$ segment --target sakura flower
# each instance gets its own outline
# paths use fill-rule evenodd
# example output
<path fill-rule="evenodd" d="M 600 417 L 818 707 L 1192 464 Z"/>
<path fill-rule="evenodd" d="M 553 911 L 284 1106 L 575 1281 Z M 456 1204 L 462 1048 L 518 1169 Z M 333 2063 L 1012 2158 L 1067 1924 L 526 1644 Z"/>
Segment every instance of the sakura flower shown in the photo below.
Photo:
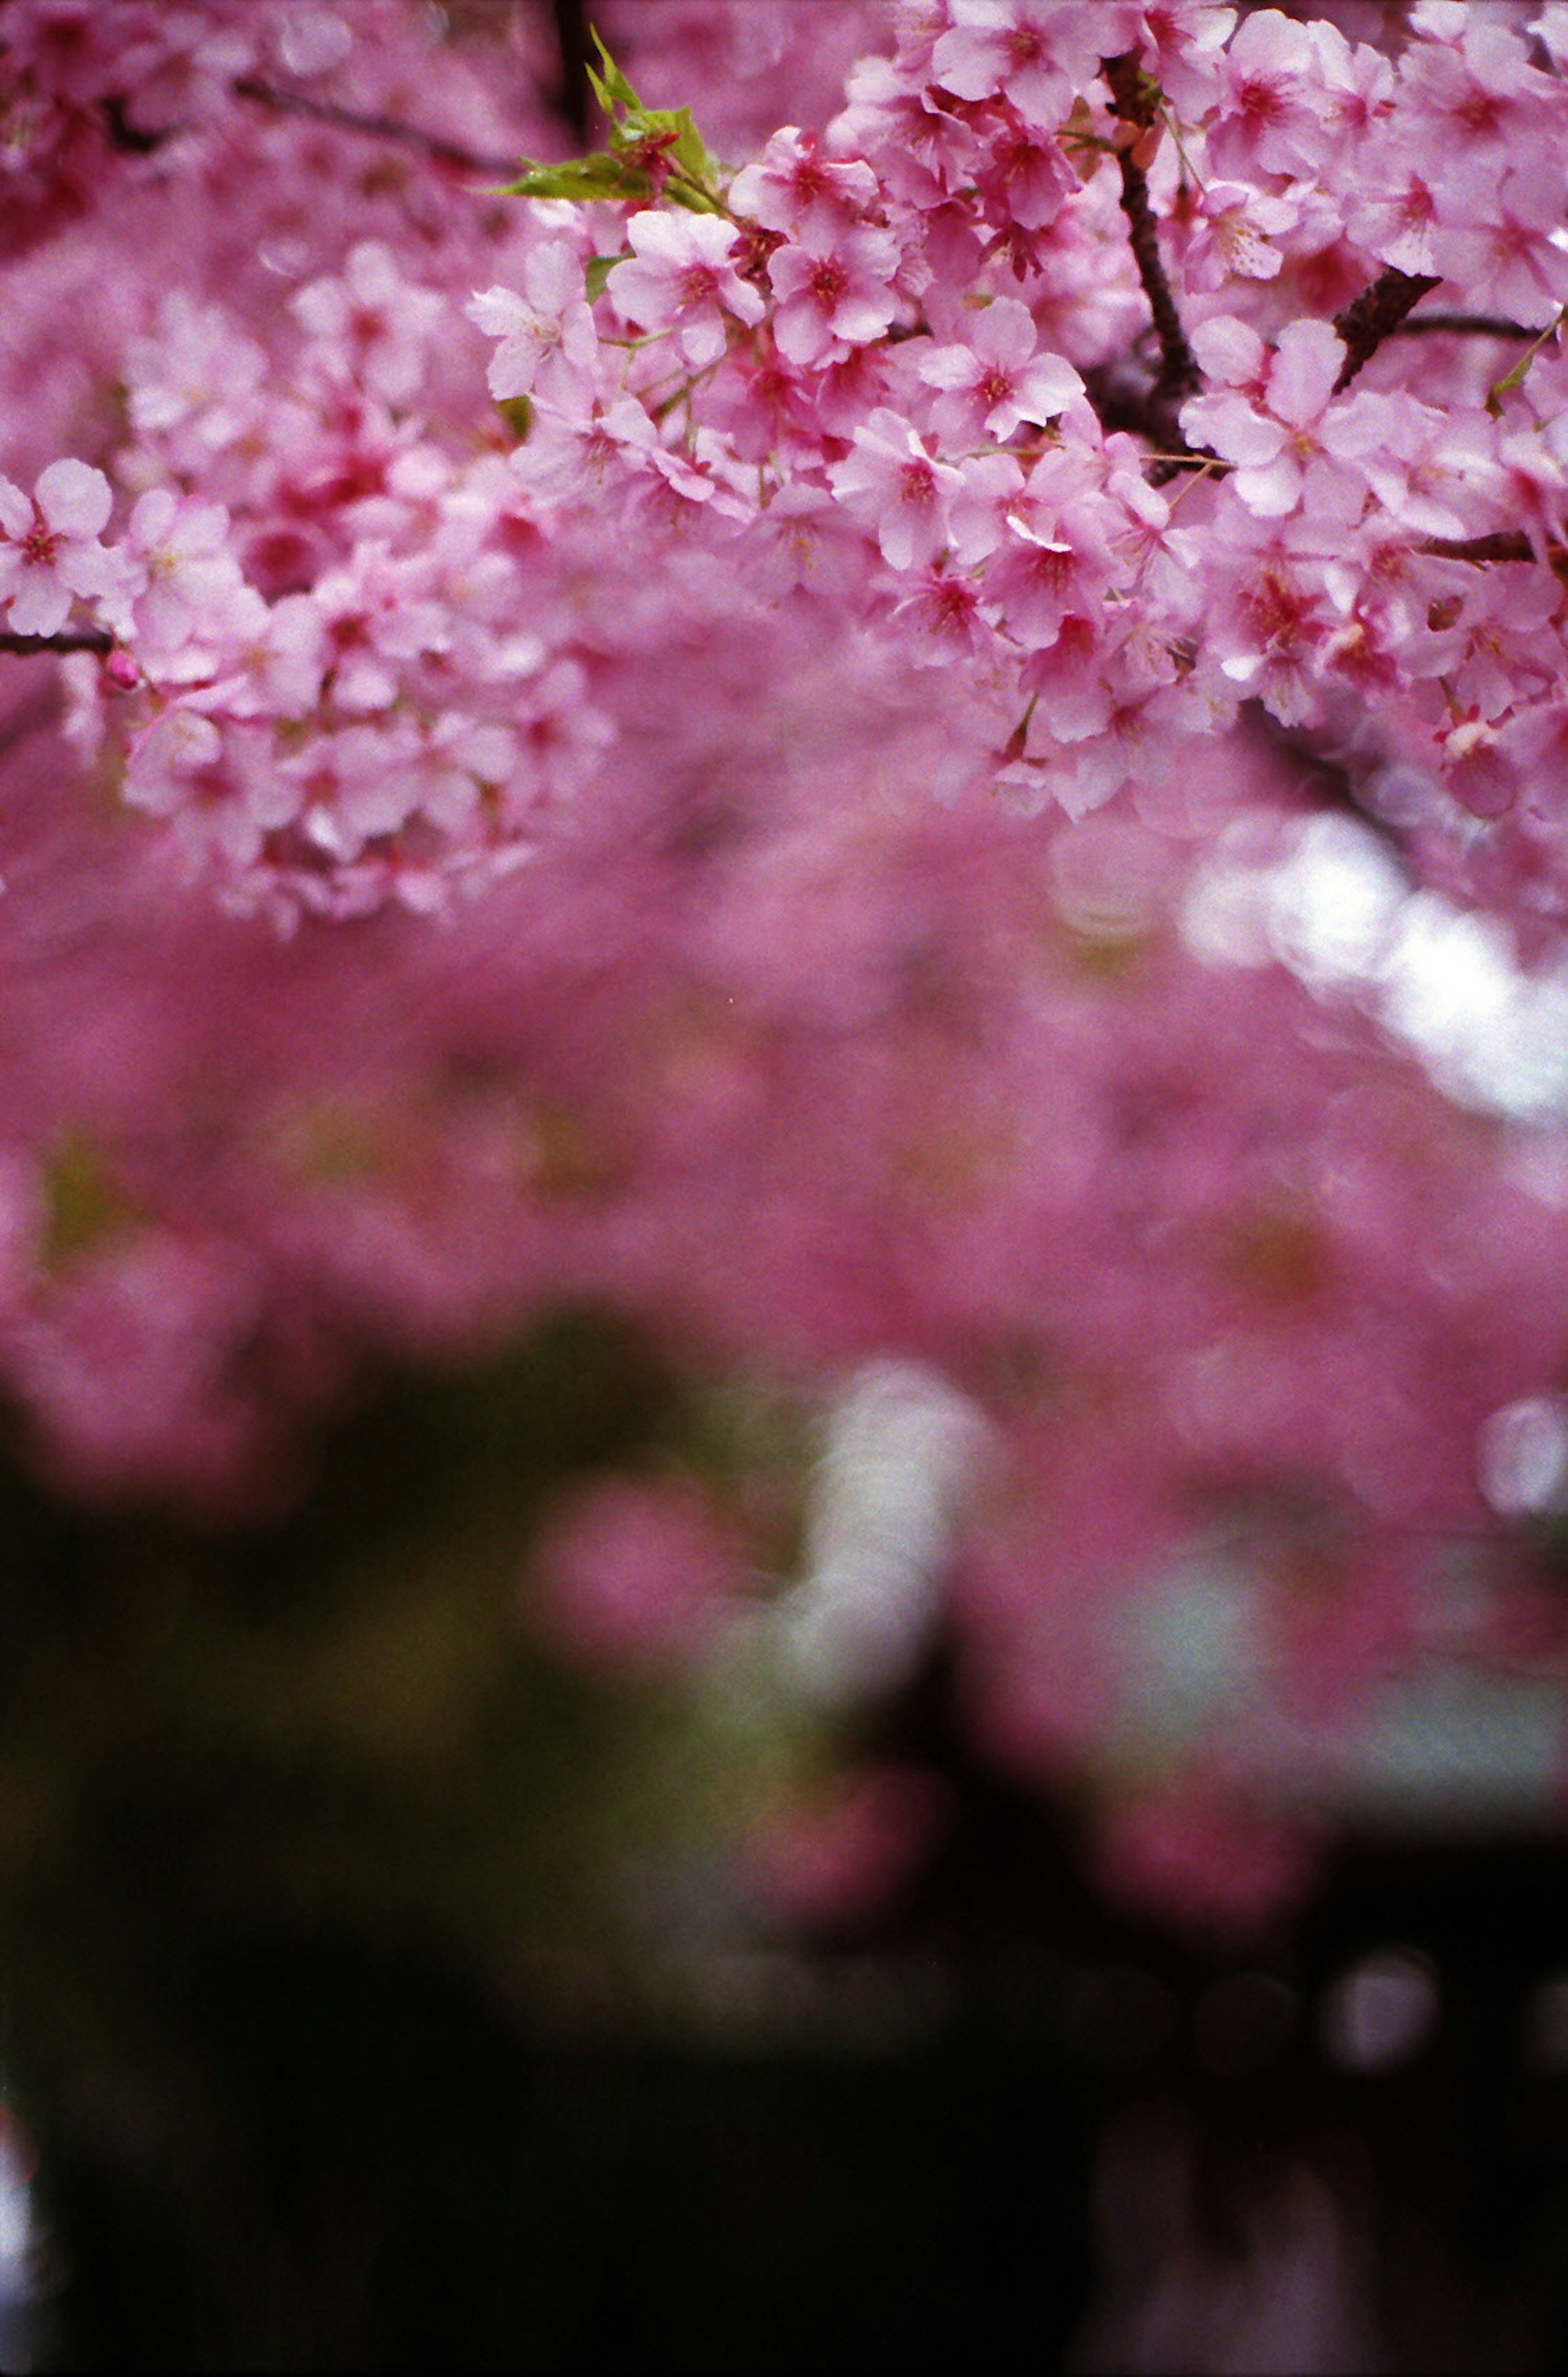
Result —
<path fill-rule="evenodd" d="M 1218 172 L 1228 174 L 1284 173 L 1292 177 L 1314 172 L 1324 144 L 1324 129 L 1314 100 L 1312 47 L 1306 29 L 1271 7 L 1244 18 L 1227 45 L 1215 74 L 1220 94 L 1217 116 L 1209 130 L 1210 157 Z"/>
<path fill-rule="evenodd" d="M 465 311 L 482 331 L 501 341 L 486 370 L 490 392 L 499 402 L 535 392 L 567 411 L 594 393 L 598 344 L 592 312 L 586 301 L 582 267 L 574 248 L 567 242 L 551 242 L 529 254 L 522 269 L 523 293 L 498 286 L 473 296 Z"/>
<path fill-rule="evenodd" d="M 1001 93 L 1027 122 L 1055 130 L 1070 110 L 1075 96 L 1085 90 L 1101 56 L 1123 48 L 1134 12 L 1127 7 L 1061 6 L 1059 0 L 952 0 L 952 27 L 937 41 L 932 58 L 933 76 L 942 89 L 973 102 Z M 1089 22 L 1096 14 L 1104 22 L 1097 28 Z"/>
<path fill-rule="evenodd" d="M 1406 138 L 1392 130 L 1366 143 L 1358 159 L 1357 179 L 1345 216 L 1351 237 L 1384 263 L 1414 275 L 1433 272 L 1433 229 L 1439 211 L 1437 190 L 1440 177 L 1430 156 L 1413 149 Z"/>
<path fill-rule="evenodd" d="M 53 636 L 66 626 L 75 599 L 113 595 L 119 577 L 115 559 L 99 541 L 112 507 L 111 486 L 102 472 L 74 459 L 49 463 L 40 475 L 31 500 L 7 480 L 0 479 L 0 602 L 7 603 L 10 630 L 18 635 Z"/>
<path fill-rule="evenodd" d="M 928 212 L 962 189 L 974 173 L 977 147 L 976 132 L 934 91 L 909 89 L 899 68 L 890 60 L 873 57 L 863 60 L 851 76 L 848 87 L 851 104 L 837 120 L 831 132 L 836 148 L 874 159 L 880 185 L 898 201 Z"/>
<path fill-rule="evenodd" d="M 894 615 L 903 624 L 911 639 L 911 659 L 916 666 L 930 667 L 984 660 L 1000 652 L 999 640 L 981 612 L 980 590 L 973 579 L 938 564 L 928 569 L 912 592 L 895 606 Z"/>
<path fill-rule="evenodd" d="M 925 567 L 934 561 L 948 541 L 947 501 L 962 484 L 958 470 L 935 460 L 910 423 L 883 406 L 856 434 L 850 455 L 829 469 L 830 483 L 848 510 L 877 536 L 884 560 L 896 570 Z"/>
<path fill-rule="evenodd" d="M 245 590 L 239 567 L 229 547 L 229 516 L 224 507 L 180 498 L 164 487 L 143 494 L 132 511 L 125 551 L 144 575 L 145 582 L 133 605 L 138 639 L 167 653 L 202 631 L 221 634 L 225 617 Z"/>
<path fill-rule="evenodd" d="M 878 199 L 877 175 L 863 159 L 838 161 L 820 154 L 816 134 L 787 125 L 774 134 L 759 158 L 736 175 L 729 192 L 733 211 L 770 230 L 795 236 L 807 228 L 829 233 L 865 213 Z"/>
<path fill-rule="evenodd" d="M 1281 270 L 1283 254 L 1273 243 L 1275 235 L 1294 229 L 1300 216 L 1297 205 L 1288 197 L 1273 197 L 1246 184 L 1220 181 L 1210 183 L 1187 216 L 1182 276 L 1189 290 L 1206 293 L 1219 289 L 1231 275 L 1256 280 L 1274 279 Z"/>
<path fill-rule="evenodd" d="M 1322 554 L 1297 524 L 1249 519 L 1242 512 L 1227 548 L 1227 569 L 1215 587 L 1215 607 L 1205 628 L 1203 663 L 1216 664 L 1225 687 L 1256 696 L 1284 725 L 1302 724 L 1321 714 L 1322 699 L 1316 666 L 1320 651 L 1339 624 L 1329 612 L 1323 588 Z"/>
<path fill-rule="evenodd" d="M 1025 232 L 1040 230 L 1056 221 L 1067 202 L 1077 195 L 1081 186 L 1078 175 L 1062 146 L 1051 134 L 1010 114 L 992 130 L 975 174 L 975 185 L 986 208 L 988 221 L 1005 226 L 1022 226 Z"/>
<path fill-rule="evenodd" d="M 315 846 L 334 859 L 356 859 L 367 841 L 395 832 L 412 814 L 419 800 L 418 744 L 410 729 L 401 724 L 390 727 L 354 725 L 333 734 L 317 735 L 298 753 L 288 755 L 277 764 L 280 781 L 292 788 L 304 833 Z"/>
<path fill-rule="evenodd" d="M 614 484 L 627 489 L 651 467 L 651 458 L 659 448 L 659 433 L 644 407 L 630 396 L 622 396 L 585 419 L 541 408 L 527 442 L 513 452 L 511 467 L 533 495 L 552 500 L 583 498 L 604 500 Z"/>
<path fill-rule="evenodd" d="M 650 209 L 631 217 L 627 234 L 634 255 L 610 270 L 605 285 L 623 318 L 652 333 L 669 333 L 688 362 L 700 369 L 718 361 L 727 345 L 726 313 L 748 326 L 760 322 L 766 309 L 760 292 L 741 279 L 736 261 L 741 233 L 718 216 L 666 213 Z"/>
<path fill-rule="evenodd" d="M 485 799 L 495 806 L 520 772 L 521 758 L 518 739 L 509 727 L 479 722 L 454 711 L 439 717 L 429 729 L 413 763 L 418 808 L 447 833 L 461 834 L 475 818 Z"/>
<path fill-rule="evenodd" d="M 404 280 L 389 249 L 380 241 L 364 241 L 350 251 L 341 277 L 324 276 L 306 284 L 292 299 L 292 311 L 323 350 L 322 359 L 332 372 L 363 382 L 389 403 L 402 402 L 414 393 L 424 374 L 425 347 L 444 312 L 444 301 L 437 292 L 414 286 Z"/>
<path fill-rule="evenodd" d="M 1217 57 L 1235 29 L 1236 9 L 1213 0 L 1148 0 L 1138 9 L 1140 42 L 1147 69 L 1158 82 L 1167 100 L 1184 113 L 1199 113 L 1211 96 Z"/>
<path fill-rule="evenodd" d="M 324 576 L 310 597 L 324 623 L 331 656 L 331 699 L 339 709 L 369 712 L 389 708 L 398 697 L 404 667 L 421 654 L 442 650 L 450 639 L 448 614 L 428 593 L 420 563 L 392 557 L 382 544 L 368 543 L 358 550 L 346 568 Z"/>
<path fill-rule="evenodd" d="M 1403 95 L 1418 103 L 1444 145 L 1454 144 L 1457 162 L 1517 141 L 1555 109 L 1560 91 L 1552 80 L 1529 64 L 1525 45 L 1506 24 L 1488 21 L 1470 11 L 1457 43 L 1430 40 L 1413 43 L 1402 63 Z"/>
<path fill-rule="evenodd" d="M 809 367 L 841 359 L 854 347 L 880 338 L 898 311 L 899 298 L 893 283 L 900 259 L 897 245 L 890 233 L 862 225 L 833 233 L 804 226 L 800 239 L 781 248 L 769 262 L 769 274 L 779 302 L 772 325 L 779 352 L 793 364 Z"/>
<path fill-rule="evenodd" d="M 1101 613 L 1113 569 L 1108 536 L 1117 514 L 1095 485 L 1093 469 L 1084 460 L 1059 450 L 1044 454 L 1009 506 L 1005 538 L 984 566 L 987 598 L 1000 608 L 1004 627 L 1027 649 L 1037 651 L 1053 644 L 1070 613 L 1092 619 Z"/>
<path fill-rule="evenodd" d="M 228 644 L 223 655 L 224 670 L 216 688 L 231 716 L 301 720 L 316 707 L 331 654 L 321 608 L 310 596 L 293 593 L 269 604 L 247 587 L 225 613 Z"/>
<path fill-rule="evenodd" d="M 932 411 L 937 426 L 947 434 L 972 438 L 982 433 L 1003 443 L 1023 421 L 1041 424 L 1063 412 L 1084 386 L 1078 373 L 1060 357 L 1038 352 L 1035 323 L 1027 307 L 1014 298 L 998 298 L 978 315 L 967 344 L 938 347 L 917 366 L 920 379 L 944 392 Z"/>
<path fill-rule="evenodd" d="M 1561 161 L 1538 157 L 1500 177 L 1492 161 L 1470 158 L 1443 177 L 1441 193 L 1441 219 L 1433 234 L 1433 269 L 1466 289 L 1471 303 L 1536 328 L 1549 324 L 1568 296 L 1568 256 L 1553 237 L 1562 223 L 1568 191 Z"/>
<path fill-rule="evenodd" d="M 175 291 L 162 308 L 156 334 L 131 341 L 127 362 L 128 409 L 132 424 L 140 436 L 167 443 L 177 466 L 201 468 L 242 436 L 253 418 L 267 362 L 262 351 L 216 307 L 198 306 L 183 292 Z"/>
<path fill-rule="evenodd" d="M 586 669 L 576 660 L 563 659 L 551 665 L 528 690 L 525 706 L 513 723 L 524 758 L 523 771 L 508 789 L 507 800 L 521 810 L 542 803 L 567 800 L 589 783 L 617 732 L 613 722 L 592 699 Z"/>
<path fill-rule="evenodd" d="M 1181 410 L 1182 429 L 1196 442 L 1206 444 L 1237 467 L 1233 483 L 1236 494 L 1250 511 L 1262 518 L 1282 519 L 1304 504 L 1316 510 L 1336 509 L 1352 518 L 1360 507 L 1359 487 L 1335 467 L 1376 433 L 1364 416 L 1344 408 L 1337 425 L 1325 418 L 1346 348 L 1329 324 L 1306 318 L 1287 325 L 1269 363 L 1263 405 L 1238 391 L 1192 399 Z M 1237 340 L 1238 352 L 1245 352 L 1248 341 Z"/>

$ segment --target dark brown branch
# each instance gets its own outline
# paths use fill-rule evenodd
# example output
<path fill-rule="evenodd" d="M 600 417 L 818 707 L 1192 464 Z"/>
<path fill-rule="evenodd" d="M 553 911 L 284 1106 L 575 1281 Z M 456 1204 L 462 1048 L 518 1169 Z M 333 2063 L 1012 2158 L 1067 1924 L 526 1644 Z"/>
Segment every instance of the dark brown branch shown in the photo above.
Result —
<path fill-rule="evenodd" d="M 1140 278 L 1153 315 L 1162 359 L 1161 370 L 1151 393 L 1152 403 L 1169 415 L 1168 432 L 1162 427 L 1162 436 L 1173 446 L 1185 447 L 1174 417 L 1181 401 L 1202 389 L 1203 376 L 1187 338 L 1159 249 L 1156 220 L 1149 200 L 1147 178 L 1143 166 L 1135 161 L 1136 138 L 1119 149 L 1122 207 Z M 1117 119 L 1141 136 L 1155 122 L 1157 97 L 1142 71 L 1137 52 L 1100 61 Z"/>
<path fill-rule="evenodd" d="M 560 79 L 555 105 L 557 113 L 571 130 L 580 151 L 588 149 L 591 89 L 588 78 L 589 46 L 583 0 L 553 0 L 553 11 L 560 65 Z"/>
<path fill-rule="evenodd" d="M 25 656 L 88 651 L 105 657 L 114 649 L 114 639 L 106 630 L 65 631 L 52 636 L 30 636 L 0 631 L 0 653 Z"/>
<path fill-rule="evenodd" d="M 1432 333 L 1481 336 L 1524 342 L 1538 339 L 1539 331 L 1502 317 L 1440 311 L 1411 316 L 1394 326 L 1389 336 L 1407 336 Z"/>
<path fill-rule="evenodd" d="M 517 159 L 476 152 L 461 145 L 392 118 L 360 113 L 246 76 L 237 78 L 233 87 L 235 95 L 278 113 L 298 114 L 338 129 L 364 137 L 416 149 L 435 161 L 462 172 L 510 177 L 517 172 Z"/>
<path fill-rule="evenodd" d="M 1400 326 L 1421 296 L 1439 284 L 1439 276 L 1407 274 L 1391 265 L 1334 318 L 1333 327 L 1347 345 L 1347 357 L 1335 386 L 1335 393 L 1348 386 L 1382 343 Z"/>
<path fill-rule="evenodd" d="M 1417 549 L 1422 554 L 1475 564 L 1537 560 L 1540 555 L 1523 531 L 1492 532 L 1465 540 L 1431 538 L 1424 540 Z M 1554 543 L 1547 547 L 1547 560 L 1554 568 L 1568 559 L 1568 545 Z"/>

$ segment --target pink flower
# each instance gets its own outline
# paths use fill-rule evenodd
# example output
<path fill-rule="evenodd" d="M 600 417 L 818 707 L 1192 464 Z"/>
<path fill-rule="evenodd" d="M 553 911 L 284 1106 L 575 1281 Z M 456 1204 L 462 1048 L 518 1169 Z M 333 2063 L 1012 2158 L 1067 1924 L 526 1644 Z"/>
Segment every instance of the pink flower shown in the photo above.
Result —
<path fill-rule="evenodd" d="M 1237 467 L 1232 483 L 1239 500 L 1259 518 L 1280 519 L 1303 507 L 1309 510 L 1333 510 L 1352 521 L 1360 509 L 1360 486 L 1338 467 L 1376 437 L 1378 425 L 1362 411 L 1342 407 L 1336 422 L 1328 412 L 1346 347 L 1329 324 L 1305 318 L 1287 324 L 1267 365 L 1262 405 L 1239 392 L 1193 398 L 1181 410 L 1182 427 L 1192 440 L 1208 445 Z M 1223 334 L 1211 323 L 1211 353 Z M 1239 359 L 1248 342 L 1234 339 Z"/>
<path fill-rule="evenodd" d="M 719 217 L 646 210 L 631 217 L 627 234 L 635 255 L 610 271 L 605 285 L 623 318 L 652 334 L 669 333 L 687 361 L 700 369 L 717 361 L 727 345 L 725 313 L 748 326 L 760 322 L 766 309 L 761 293 L 740 277 L 734 259 L 740 246 L 740 232 Z"/>
<path fill-rule="evenodd" d="M 390 404 L 403 401 L 414 393 L 424 374 L 425 350 L 444 312 L 444 300 L 437 292 L 413 286 L 404 278 L 389 246 L 378 241 L 364 241 L 351 251 L 341 277 L 323 276 L 299 290 L 292 301 L 292 311 L 322 349 L 322 359 L 332 372 L 364 383 Z"/>
<path fill-rule="evenodd" d="M 1468 302 L 1479 308 L 1497 311 L 1533 328 L 1548 325 L 1568 297 L 1568 256 L 1555 239 L 1568 206 L 1568 185 L 1561 159 L 1537 157 L 1526 166 L 1499 174 L 1496 160 L 1469 159 L 1454 166 L 1440 185 L 1440 217 L 1432 236 L 1433 269 L 1465 289 Z"/>
<path fill-rule="evenodd" d="M 53 636 L 66 627 L 75 599 L 112 596 L 119 580 L 114 558 L 99 541 L 112 507 L 112 492 L 104 474 L 74 459 L 49 463 L 40 475 L 30 501 L 9 480 L 0 479 L 0 602 L 7 603 L 10 631 L 20 635 Z"/>
<path fill-rule="evenodd" d="M 522 267 L 523 294 L 498 285 L 473 296 L 465 311 L 481 330 L 501 341 L 487 368 L 490 394 L 501 401 L 534 392 L 564 410 L 590 408 L 595 388 L 599 340 L 586 299 L 582 265 L 573 246 L 558 240 L 532 251 Z"/>
<path fill-rule="evenodd" d="M 818 365 L 844 358 L 852 348 L 880 338 L 898 311 L 899 298 L 893 284 L 899 263 L 898 245 L 890 233 L 863 225 L 838 230 L 804 226 L 800 239 L 780 249 L 769 262 L 769 275 L 779 302 L 772 325 L 779 351 L 791 364 Z"/>
<path fill-rule="evenodd" d="M 1208 185 L 1187 221 L 1181 275 L 1189 290 L 1206 293 L 1219 289 L 1231 275 L 1257 281 L 1277 277 L 1284 258 L 1273 242 L 1275 234 L 1293 230 L 1300 217 L 1294 200 L 1263 193 L 1246 184 L 1220 181 Z"/>
<path fill-rule="evenodd" d="M 1059 0 L 952 0 L 952 27 L 936 43 L 932 57 L 933 78 L 945 90 L 972 102 L 1002 93 L 1027 123 L 1055 131 L 1094 74 L 1099 58 L 1123 47 L 1135 11 L 1124 6 L 1062 6 Z"/>
<path fill-rule="evenodd" d="M 884 559 L 896 570 L 925 567 L 933 562 L 948 542 L 947 503 L 963 483 L 955 467 L 936 460 L 909 422 L 882 406 L 856 435 L 850 455 L 829 470 L 830 484 L 848 510 L 877 536 Z"/>
<path fill-rule="evenodd" d="M 154 488 L 139 498 L 133 510 L 126 542 L 126 555 L 138 567 L 143 581 L 133 604 L 137 638 L 164 652 L 172 651 L 199 631 L 221 638 L 229 616 L 246 590 L 229 543 L 229 516 L 224 507 L 178 498 L 166 488 Z"/>
<path fill-rule="evenodd" d="M 1028 308 L 1014 298 L 998 298 L 977 315 L 968 343 L 935 348 L 917 367 L 920 379 L 945 393 L 932 412 L 938 427 L 950 435 L 974 438 L 981 433 L 1004 443 L 1023 421 L 1041 424 L 1061 413 L 1084 388 L 1079 374 L 1060 357 L 1039 352 L 1036 327 Z"/>
<path fill-rule="evenodd" d="M 1209 152 L 1215 167 L 1226 175 L 1279 172 L 1292 177 L 1312 173 L 1326 143 L 1326 128 L 1315 101 L 1312 46 L 1307 30 L 1271 7 L 1243 18 L 1220 59 L 1216 79 L 1220 93 L 1216 117 L 1209 131 Z"/>
<path fill-rule="evenodd" d="M 798 237 L 803 229 L 832 232 L 864 214 L 878 199 L 878 181 L 872 167 L 862 159 L 837 161 L 820 155 L 816 134 L 786 125 L 772 136 L 760 158 L 736 176 L 728 195 L 734 212 L 773 231 Z"/>

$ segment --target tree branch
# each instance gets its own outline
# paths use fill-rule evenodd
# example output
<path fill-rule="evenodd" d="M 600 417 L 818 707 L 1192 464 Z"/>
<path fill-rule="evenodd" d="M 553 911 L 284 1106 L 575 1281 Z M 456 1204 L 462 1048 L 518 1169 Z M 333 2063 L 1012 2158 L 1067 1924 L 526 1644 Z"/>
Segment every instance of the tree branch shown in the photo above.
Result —
<path fill-rule="evenodd" d="M 105 630 L 63 631 L 51 636 L 27 636 L 7 631 L 0 633 L 0 654 L 30 656 L 86 651 L 106 657 L 114 648 L 114 639 Z"/>
<path fill-rule="evenodd" d="M 1440 311 L 1435 311 L 1414 316 L 1395 324 L 1389 336 L 1407 336 L 1432 333 L 1481 336 L 1527 342 L 1539 335 L 1536 330 L 1502 317 Z"/>
<path fill-rule="evenodd" d="M 1185 448 L 1174 417 L 1180 401 L 1201 390 L 1203 377 L 1187 338 L 1159 250 L 1156 220 L 1150 203 L 1145 171 L 1135 160 L 1136 137 L 1119 149 L 1122 207 L 1140 278 L 1153 315 L 1162 357 L 1161 370 L 1151 394 L 1151 403 L 1169 414 L 1169 444 Z M 1101 63 L 1117 119 L 1138 134 L 1147 132 L 1155 120 L 1157 97 L 1141 70 L 1138 53 L 1127 53 Z"/>
<path fill-rule="evenodd" d="M 1465 540 L 1429 538 L 1422 541 L 1416 550 L 1433 556 L 1478 564 L 1521 561 L 1527 562 L 1542 559 L 1541 553 L 1523 531 L 1496 532 Z M 1545 563 L 1561 573 L 1562 565 L 1568 562 L 1568 544 L 1553 541 L 1545 547 Z"/>
<path fill-rule="evenodd" d="M 1338 393 L 1357 376 L 1385 339 L 1394 332 L 1421 296 L 1439 284 L 1440 276 L 1408 274 L 1390 265 L 1334 318 L 1333 327 L 1346 344 L 1348 352 L 1334 387 Z"/>
<path fill-rule="evenodd" d="M 583 0 L 553 0 L 553 13 L 560 62 L 560 79 L 556 105 L 559 114 L 571 130 L 580 149 L 587 149 L 591 91 L 588 77 L 589 51 Z"/>
<path fill-rule="evenodd" d="M 436 161 L 467 173 L 510 176 L 517 171 L 517 159 L 476 152 L 461 145 L 392 118 L 361 113 L 247 76 L 237 78 L 232 87 L 236 96 L 278 113 L 298 114 L 341 130 L 419 149 Z"/>

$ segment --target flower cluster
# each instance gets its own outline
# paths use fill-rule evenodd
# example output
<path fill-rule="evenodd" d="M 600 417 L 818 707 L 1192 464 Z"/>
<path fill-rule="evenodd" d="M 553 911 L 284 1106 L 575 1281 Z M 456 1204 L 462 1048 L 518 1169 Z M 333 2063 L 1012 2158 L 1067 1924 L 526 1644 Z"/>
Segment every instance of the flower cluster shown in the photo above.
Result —
<path fill-rule="evenodd" d="M 952 778 L 1082 812 L 1143 773 L 1193 765 L 1192 738 L 1225 733 L 1250 699 L 1290 727 L 1351 749 L 1364 776 L 1397 759 L 1447 836 L 1450 877 L 1525 878 L 1537 908 L 1560 882 L 1564 383 L 1555 328 L 1567 293 L 1568 106 L 1555 17 L 1428 5 L 1385 14 L 1390 54 L 1322 23 L 1185 0 L 1158 8 L 957 0 L 903 12 L 895 54 L 856 69 L 847 105 L 822 135 L 786 127 L 695 213 L 598 202 L 567 223 L 544 205 L 526 297 L 493 288 L 473 306 L 499 345 L 490 375 L 497 393 L 532 402 L 518 474 L 541 503 L 615 505 L 630 528 L 708 545 L 744 582 L 802 585 L 916 665 L 961 665 Z M 1454 335 L 1387 340 L 1428 288 L 1464 319 Z M 1151 301 L 1161 354 L 1141 364 Z M 1478 855 L 1472 819 L 1494 822 Z"/>
<path fill-rule="evenodd" d="M 13 1025 L 0 1052 L 0 1375 L 54 1472 L 80 1492 L 278 1493 L 289 1422 L 318 1407 L 366 1342 L 450 1355 L 576 1296 L 635 1316 L 687 1360 L 815 1391 L 890 1357 L 947 1381 L 986 1448 L 940 1569 L 968 1722 L 989 1755 L 1032 1781 L 1090 1778 L 1122 1874 L 1182 1870 L 1191 1897 L 1292 1888 L 1301 1838 L 1278 1808 L 1352 1788 L 1386 1695 L 1430 1663 L 1538 1663 L 1561 1635 L 1518 1545 L 1553 1496 L 1498 1490 L 1485 1451 L 1554 1401 L 1568 1359 L 1563 1209 L 1497 1126 L 1454 1110 L 1351 999 L 1322 1003 L 1280 964 L 1210 965 L 1183 931 L 1191 884 L 1222 827 L 1261 863 L 1324 792 L 1378 815 L 1412 866 L 1548 936 L 1568 906 L 1568 742 L 1562 688 L 1567 11 L 1390 7 L 1360 42 L 1328 23 L 1189 0 L 952 0 L 812 10 L 839 46 L 871 41 L 841 107 L 772 0 L 624 7 L 627 71 L 598 62 L 611 145 L 569 161 L 522 14 L 506 35 L 385 0 L 307 10 L 12 0 L 0 32 L 18 90 L 104 159 L 9 245 L 0 448 L 0 947 Z M 741 1554 L 698 1489 L 604 1480 L 545 1547 L 535 1616 L 590 1656 L 697 1656 Z M 1250 1700 L 1217 1654 L 1184 1703 L 1157 1687 L 1171 1641 L 1247 1641 Z M 708 76 L 733 172 L 678 103 Z M 471 161 L 530 149 L 519 192 Z M 14 137 L 18 208 L 44 166 Z"/>

